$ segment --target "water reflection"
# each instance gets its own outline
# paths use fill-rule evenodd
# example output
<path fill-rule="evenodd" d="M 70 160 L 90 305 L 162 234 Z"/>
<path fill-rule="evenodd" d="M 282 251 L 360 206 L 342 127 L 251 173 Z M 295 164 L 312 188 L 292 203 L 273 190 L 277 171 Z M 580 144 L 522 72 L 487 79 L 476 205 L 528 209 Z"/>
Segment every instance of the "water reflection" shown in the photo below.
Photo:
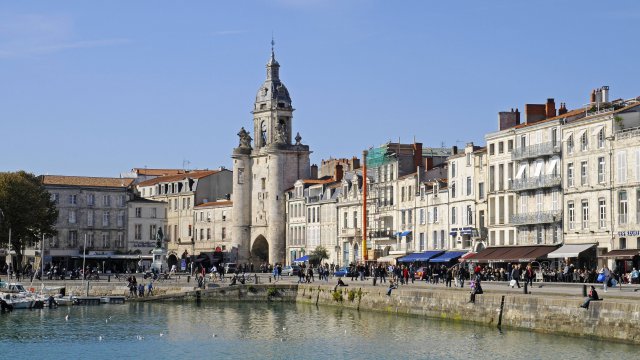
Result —
<path fill-rule="evenodd" d="M 347 309 L 297 304 L 267 303 L 230 304 L 226 303 L 203 303 L 199 306 L 187 303 L 137 304 L 62 308 L 54 310 L 18 311 L 0 316 L 0 351 L 15 351 L 16 347 L 33 354 L 39 354 L 46 358 L 66 358 L 89 357 L 93 359 L 111 359 L 119 357 L 155 358 L 164 359 L 187 356 L 256 359 L 311 359 L 374 358 L 379 359 L 405 357 L 425 359 L 520 358 L 524 355 L 530 358 L 609 358 L 631 354 L 636 348 L 630 345 L 605 343 L 597 341 L 522 331 L 506 330 L 500 332 L 495 328 L 383 313 L 359 312 Z"/>

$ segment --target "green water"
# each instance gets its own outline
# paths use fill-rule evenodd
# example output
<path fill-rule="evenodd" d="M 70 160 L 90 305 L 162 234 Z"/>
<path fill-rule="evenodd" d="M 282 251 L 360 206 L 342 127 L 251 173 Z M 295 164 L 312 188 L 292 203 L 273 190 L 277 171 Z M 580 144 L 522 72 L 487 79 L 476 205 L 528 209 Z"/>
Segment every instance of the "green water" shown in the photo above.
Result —
<path fill-rule="evenodd" d="M 164 303 L 139 303 L 122 305 L 80 306 L 50 310 L 24 310 L 0 315 L 0 359 L 251 359 L 522 359 L 601 359 L 634 358 L 640 346 L 621 344 L 585 339 L 512 330 L 500 332 L 496 328 L 447 322 L 422 318 L 299 304 L 241 303 L 233 304 L 205 303 L 201 305 Z"/>

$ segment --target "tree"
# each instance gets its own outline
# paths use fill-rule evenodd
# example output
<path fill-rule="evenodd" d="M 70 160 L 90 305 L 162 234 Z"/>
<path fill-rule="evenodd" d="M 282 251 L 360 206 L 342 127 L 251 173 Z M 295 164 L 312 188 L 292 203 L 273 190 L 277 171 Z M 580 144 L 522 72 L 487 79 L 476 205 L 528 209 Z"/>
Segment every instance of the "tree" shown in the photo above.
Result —
<path fill-rule="evenodd" d="M 329 259 L 329 254 L 326 248 L 320 245 L 315 248 L 311 253 L 309 258 L 309 262 L 313 264 L 319 264 L 324 260 Z"/>
<path fill-rule="evenodd" d="M 6 247 L 9 241 L 9 229 L 11 229 L 11 247 L 16 253 L 18 264 L 22 263 L 22 255 L 26 247 L 33 246 L 44 236 L 48 237 L 58 234 L 54 226 L 58 216 L 58 211 L 50 196 L 38 178 L 34 175 L 23 171 L 10 173 L 6 172 L 0 172 L 0 207 L 4 215 L 4 220 L 0 224 L 0 246 Z"/>

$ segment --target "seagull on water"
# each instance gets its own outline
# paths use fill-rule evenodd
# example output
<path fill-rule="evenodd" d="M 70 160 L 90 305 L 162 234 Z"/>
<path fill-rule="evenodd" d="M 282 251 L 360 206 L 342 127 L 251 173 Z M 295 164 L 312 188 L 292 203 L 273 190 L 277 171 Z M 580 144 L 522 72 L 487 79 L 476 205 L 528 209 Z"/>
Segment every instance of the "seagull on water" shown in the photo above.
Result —
<path fill-rule="evenodd" d="M 68 313 L 65 317 L 65 321 L 68 321 L 69 320 L 69 316 Z"/>
<path fill-rule="evenodd" d="M 102 335 L 101 337 L 100 335 L 98 338 L 99 341 L 102 341 L 103 339 Z"/>

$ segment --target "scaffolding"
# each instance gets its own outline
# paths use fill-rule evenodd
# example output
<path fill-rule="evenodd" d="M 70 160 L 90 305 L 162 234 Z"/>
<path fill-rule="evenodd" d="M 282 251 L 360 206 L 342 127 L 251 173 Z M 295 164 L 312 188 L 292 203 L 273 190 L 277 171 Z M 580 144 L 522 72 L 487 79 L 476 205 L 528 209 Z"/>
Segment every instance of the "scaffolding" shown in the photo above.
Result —
<path fill-rule="evenodd" d="M 395 161 L 395 152 L 389 148 L 390 142 L 379 147 L 369 149 L 367 154 L 366 161 L 366 167 L 376 168 L 391 162 Z"/>

